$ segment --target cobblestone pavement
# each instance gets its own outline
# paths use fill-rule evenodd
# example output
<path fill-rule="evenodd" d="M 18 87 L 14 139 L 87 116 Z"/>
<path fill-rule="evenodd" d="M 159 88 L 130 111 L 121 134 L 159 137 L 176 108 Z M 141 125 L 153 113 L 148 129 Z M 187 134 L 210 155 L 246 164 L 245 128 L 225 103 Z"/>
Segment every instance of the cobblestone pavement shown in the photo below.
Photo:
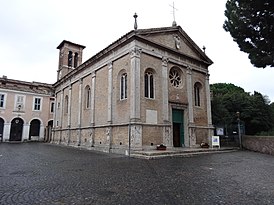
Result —
<path fill-rule="evenodd" d="M 229 153 L 200 155 L 192 157 L 183 157 L 149 160 L 129 158 L 121 155 L 107 154 L 90 151 L 39 143 L 30 143 L 16 144 L 0 143 L 0 204 L 51 204 L 55 205 L 72 204 L 84 205 L 89 204 L 146 204 L 168 205 L 195 204 L 261 204 L 274 204 L 274 157 L 269 155 L 246 151 L 241 151 Z"/>

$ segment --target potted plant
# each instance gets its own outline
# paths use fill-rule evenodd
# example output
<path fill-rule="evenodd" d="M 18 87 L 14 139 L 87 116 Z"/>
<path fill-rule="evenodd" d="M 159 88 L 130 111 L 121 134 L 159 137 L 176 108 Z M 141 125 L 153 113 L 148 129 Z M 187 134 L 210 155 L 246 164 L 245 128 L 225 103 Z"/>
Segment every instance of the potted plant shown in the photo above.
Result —
<path fill-rule="evenodd" d="M 157 145 L 157 150 L 166 150 L 166 146 L 163 144 L 159 144 L 161 145 Z"/>

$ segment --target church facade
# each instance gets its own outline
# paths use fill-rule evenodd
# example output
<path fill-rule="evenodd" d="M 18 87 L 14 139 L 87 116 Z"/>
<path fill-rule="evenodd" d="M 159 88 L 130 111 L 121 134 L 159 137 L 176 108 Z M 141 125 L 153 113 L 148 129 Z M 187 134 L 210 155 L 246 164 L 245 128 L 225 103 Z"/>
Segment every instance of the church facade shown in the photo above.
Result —
<path fill-rule="evenodd" d="M 213 63 L 206 55 L 191 39 L 180 26 L 145 29 L 134 29 L 83 63 L 82 56 L 85 46 L 73 43 L 65 40 L 56 48 L 60 50 L 59 56 L 58 79 L 54 85 L 56 101 L 55 105 L 54 122 L 52 137 L 52 142 L 73 146 L 78 146 L 106 152 L 125 153 L 136 150 L 156 149 L 156 145 L 163 144 L 168 148 L 179 147 L 197 147 L 203 142 L 210 144 L 213 128 L 211 120 L 210 92 L 208 67 Z"/>

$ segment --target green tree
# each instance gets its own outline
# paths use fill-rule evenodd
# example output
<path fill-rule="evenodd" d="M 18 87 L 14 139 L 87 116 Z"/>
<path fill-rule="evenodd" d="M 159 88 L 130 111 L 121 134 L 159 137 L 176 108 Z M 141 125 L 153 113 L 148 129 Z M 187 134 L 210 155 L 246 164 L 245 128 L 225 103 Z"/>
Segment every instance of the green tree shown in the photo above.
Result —
<path fill-rule="evenodd" d="M 273 123 L 271 112 L 271 106 L 269 105 L 269 101 L 267 97 L 255 91 L 254 94 L 247 93 L 241 88 L 232 84 L 220 83 L 210 85 L 213 93 L 212 106 L 212 121 L 215 126 L 224 126 L 230 135 L 233 130 L 234 130 L 237 123 L 237 119 L 236 112 L 240 112 L 240 118 L 245 126 L 246 134 L 250 134 L 253 135 L 263 131 L 267 131 L 271 130 Z"/>
<path fill-rule="evenodd" d="M 271 120 L 271 126 L 272 128 L 271 129 L 274 133 L 274 103 L 273 101 L 270 105 Z"/>
<path fill-rule="evenodd" d="M 269 104 L 268 99 L 265 97 L 260 93 L 255 91 L 253 95 L 250 96 L 251 101 L 251 107 L 247 108 L 251 111 L 248 119 L 248 123 L 246 124 L 246 128 L 251 134 L 255 134 L 259 133 L 263 131 L 267 131 L 271 130 L 272 124 L 271 110 Z"/>
<path fill-rule="evenodd" d="M 236 113 L 237 111 L 242 112 L 241 107 L 243 107 L 242 104 L 246 103 L 245 97 L 246 93 L 245 93 L 244 89 L 241 88 L 232 84 L 222 83 L 218 83 L 216 84 L 212 84 L 211 86 L 211 90 L 213 94 L 212 104 L 212 120 L 214 125 L 217 126 L 224 126 L 226 130 L 227 134 L 232 133 L 233 129 L 234 129 L 233 124 L 237 123 L 236 118 Z"/>
<path fill-rule="evenodd" d="M 238 45 L 241 51 L 248 53 L 248 56 L 251 62 L 254 66 L 259 67 L 274 66 L 274 0 L 228 0 L 226 4 L 226 8 L 225 13 L 226 19 L 223 26 L 225 30 L 230 33 L 233 39 Z"/>

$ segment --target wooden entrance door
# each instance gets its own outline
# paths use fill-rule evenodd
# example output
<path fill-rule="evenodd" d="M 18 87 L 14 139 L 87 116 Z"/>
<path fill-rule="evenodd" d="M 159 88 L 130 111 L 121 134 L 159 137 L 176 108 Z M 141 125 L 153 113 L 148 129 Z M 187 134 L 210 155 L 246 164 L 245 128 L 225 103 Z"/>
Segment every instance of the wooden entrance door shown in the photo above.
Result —
<path fill-rule="evenodd" d="M 16 118 L 12 120 L 11 124 L 10 135 L 10 139 L 8 140 L 13 141 L 20 141 L 22 140 L 23 126 L 23 120 L 20 118 Z"/>
<path fill-rule="evenodd" d="M 172 110 L 173 128 L 173 146 L 176 147 L 180 147 L 184 146 L 184 114 L 183 110 L 174 109 Z"/>

